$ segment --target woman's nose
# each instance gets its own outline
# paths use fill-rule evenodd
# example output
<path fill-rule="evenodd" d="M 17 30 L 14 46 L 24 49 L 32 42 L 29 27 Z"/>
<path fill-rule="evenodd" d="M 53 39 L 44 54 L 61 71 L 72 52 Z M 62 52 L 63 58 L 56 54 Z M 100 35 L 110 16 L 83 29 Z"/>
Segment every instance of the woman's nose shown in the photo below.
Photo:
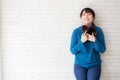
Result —
<path fill-rule="evenodd" d="M 86 15 L 85 18 L 88 18 L 88 15 Z"/>

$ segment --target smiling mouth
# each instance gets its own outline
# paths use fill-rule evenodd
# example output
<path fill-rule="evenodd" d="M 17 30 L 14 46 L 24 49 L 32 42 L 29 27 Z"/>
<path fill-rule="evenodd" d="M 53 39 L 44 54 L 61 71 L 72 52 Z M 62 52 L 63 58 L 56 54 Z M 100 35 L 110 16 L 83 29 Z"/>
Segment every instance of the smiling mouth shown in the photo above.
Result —
<path fill-rule="evenodd" d="M 90 19 L 83 19 L 87 21 Z"/>
<path fill-rule="evenodd" d="M 90 20 L 86 20 L 84 21 L 88 21 Z"/>

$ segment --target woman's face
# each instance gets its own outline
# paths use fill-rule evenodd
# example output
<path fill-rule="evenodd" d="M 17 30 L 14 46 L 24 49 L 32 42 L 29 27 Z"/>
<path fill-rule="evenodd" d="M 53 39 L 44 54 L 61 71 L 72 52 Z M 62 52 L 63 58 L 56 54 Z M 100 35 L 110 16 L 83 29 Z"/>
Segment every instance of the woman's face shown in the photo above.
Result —
<path fill-rule="evenodd" d="M 92 14 L 91 13 L 87 13 L 84 11 L 83 10 L 81 18 L 83 26 L 84 25 L 86 25 L 91 26 L 91 25 L 94 20 L 94 18 Z"/>

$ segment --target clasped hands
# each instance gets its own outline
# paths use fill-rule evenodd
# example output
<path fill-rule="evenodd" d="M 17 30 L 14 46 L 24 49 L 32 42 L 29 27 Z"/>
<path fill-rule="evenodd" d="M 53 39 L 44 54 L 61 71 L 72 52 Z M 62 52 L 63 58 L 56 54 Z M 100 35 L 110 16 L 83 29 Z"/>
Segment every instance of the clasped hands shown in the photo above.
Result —
<path fill-rule="evenodd" d="M 92 31 L 92 35 L 88 34 L 86 30 L 81 36 L 81 42 L 83 43 L 87 41 L 88 40 L 92 42 L 95 42 L 95 37 Z"/>

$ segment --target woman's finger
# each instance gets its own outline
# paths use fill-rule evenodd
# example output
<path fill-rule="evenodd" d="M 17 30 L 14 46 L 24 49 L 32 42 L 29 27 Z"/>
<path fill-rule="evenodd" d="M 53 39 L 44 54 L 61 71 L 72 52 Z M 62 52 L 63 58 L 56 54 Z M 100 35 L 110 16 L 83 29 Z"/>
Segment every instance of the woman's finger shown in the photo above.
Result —
<path fill-rule="evenodd" d="M 84 33 L 85 36 L 87 32 L 87 29 Z"/>

